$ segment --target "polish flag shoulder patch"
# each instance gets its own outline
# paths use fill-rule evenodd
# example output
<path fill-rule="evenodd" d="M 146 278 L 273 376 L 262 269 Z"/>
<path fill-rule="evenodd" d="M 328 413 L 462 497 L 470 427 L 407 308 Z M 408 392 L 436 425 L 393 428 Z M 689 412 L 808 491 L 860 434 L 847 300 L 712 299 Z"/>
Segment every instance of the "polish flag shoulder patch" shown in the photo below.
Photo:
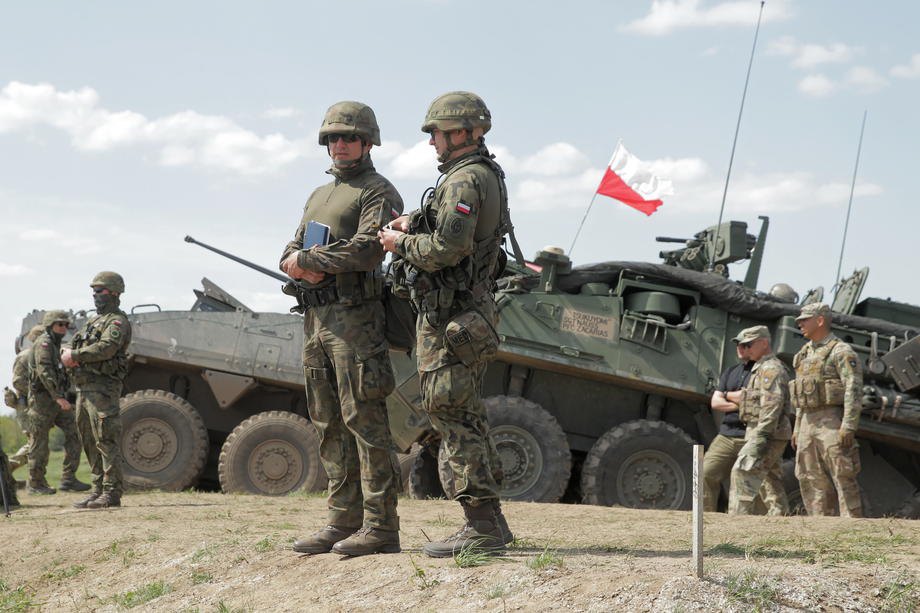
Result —
<path fill-rule="evenodd" d="M 471 212 L 471 206 L 459 200 L 455 208 L 457 212 L 468 216 Z"/>

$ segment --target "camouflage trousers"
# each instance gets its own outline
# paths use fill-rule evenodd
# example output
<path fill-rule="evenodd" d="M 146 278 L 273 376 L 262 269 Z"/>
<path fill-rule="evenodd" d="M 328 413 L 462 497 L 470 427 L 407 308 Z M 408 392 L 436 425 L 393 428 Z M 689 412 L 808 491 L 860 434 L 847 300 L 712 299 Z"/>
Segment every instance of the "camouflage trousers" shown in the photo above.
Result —
<path fill-rule="evenodd" d="M 767 491 L 765 485 L 769 481 L 773 500 L 769 501 L 765 498 L 768 515 L 788 515 L 788 500 L 782 481 L 782 457 L 788 443 L 787 439 L 767 441 L 765 448 L 759 456 L 749 456 L 744 450 L 739 450 L 739 455 L 731 471 L 728 513 L 733 514 L 754 514 L 756 498 Z"/>
<path fill-rule="evenodd" d="M 730 477 L 739 453 L 745 442 L 743 438 L 725 436 L 720 434 L 713 439 L 705 453 L 703 478 L 704 484 L 704 511 L 713 512 L 718 511 L 718 499 L 722 483 Z M 782 479 L 782 466 L 781 461 L 769 471 L 764 479 L 758 495 L 765 505 L 768 515 L 785 515 L 788 511 L 788 502 Z"/>
<path fill-rule="evenodd" d="M 28 464 L 28 451 L 31 444 L 31 434 L 28 416 L 28 406 L 22 406 L 16 408 L 16 419 L 23 433 L 27 435 L 28 439 L 26 443 L 17 450 L 13 455 L 9 457 L 9 461 L 13 470 Z"/>
<path fill-rule="evenodd" d="M 442 447 L 453 475 L 452 491 L 456 500 L 476 506 L 482 502 L 497 499 L 499 494 L 500 467 L 492 467 L 499 462 L 494 445 L 490 440 L 487 415 L 481 399 L 482 381 L 488 362 L 482 361 L 463 363 L 453 356 L 445 341 L 445 321 L 439 326 L 432 325 L 424 316 L 419 316 L 417 328 L 417 354 L 420 373 L 420 385 L 425 410 L 434 429 L 440 435 Z M 479 306 L 480 311 L 493 318 L 494 303 L 488 302 Z"/>
<path fill-rule="evenodd" d="M 121 495 L 124 490 L 122 472 L 122 458 L 121 449 L 122 427 L 119 409 L 119 401 L 121 390 L 121 384 L 108 383 L 104 386 L 78 389 L 76 409 L 76 422 L 81 441 L 92 473 L 93 492 L 111 492 Z"/>
<path fill-rule="evenodd" d="M 803 502 L 808 515 L 834 515 L 835 499 L 842 517 L 863 517 L 860 488 L 856 478 L 861 468 L 857 443 L 847 450 L 839 445 L 838 436 L 842 415 L 842 407 L 830 407 L 822 409 L 802 412 L 801 422 L 797 428 L 798 432 L 795 475 L 799 481 Z"/>
<path fill-rule="evenodd" d="M 389 428 L 386 398 L 394 389 L 395 381 L 384 335 L 384 316 L 382 304 L 375 302 L 356 306 L 330 305 L 312 308 L 305 313 L 303 360 L 310 418 L 320 438 L 320 457 L 329 479 L 328 500 L 328 523 L 342 527 L 368 526 L 398 531 L 397 496 L 400 487 L 400 473 Z"/>
<path fill-rule="evenodd" d="M 29 482 L 38 485 L 46 483 L 46 471 L 49 458 L 49 432 L 54 425 L 64 432 L 64 457 L 62 475 L 62 480 L 73 479 L 80 462 L 80 441 L 77 431 L 73 411 L 63 411 L 56 402 L 46 395 L 33 394 L 30 400 L 28 419 L 30 427 L 30 444 L 28 452 L 29 468 Z"/>
<path fill-rule="evenodd" d="M 2 469 L 3 477 L 9 497 L 15 497 L 16 487 L 16 483 L 15 479 L 12 475 L 12 469 L 10 466 L 10 462 L 6 454 L 2 448 L 2 440 L 0 440 L 0 469 Z"/>

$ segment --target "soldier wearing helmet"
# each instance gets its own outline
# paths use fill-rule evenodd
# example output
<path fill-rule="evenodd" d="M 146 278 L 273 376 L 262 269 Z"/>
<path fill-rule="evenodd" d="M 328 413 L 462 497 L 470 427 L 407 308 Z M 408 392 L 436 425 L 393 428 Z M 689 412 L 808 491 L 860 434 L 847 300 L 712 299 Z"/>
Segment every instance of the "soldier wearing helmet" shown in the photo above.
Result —
<path fill-rule="evenodd" d="M 62 358 L 65 366 L 72 369 L 72 377 L 77 390 L 76 418 L 78 431 L 93 474 L 93 490 L 87 498 L 74 504 L 76 508 L 96 509 L 120 506 L 123 491 L 121 446 L 122 430 L 119 405 L 124 380 L 129 370 L 127 350 L 131 340 L 131 326 L 127 316 L 120 308 L 120 296 L 126 290 L 122 275 L 109 271 L 97 273 L 91 283 L 96 313 L 72 339 L 72 349 L 63 349 Z"/>
<path fill-rule="evenodd" d="M 429 189 L 421 210 L 395 221 L 379 235 L 384 248 L 404 260 L 409 273 L 411 297 L 419 315 L 417 325 L 417 356 L 424 407 L 435 430 L 440 434 L 453 474 L 453 494 L 462 506 L 467 522 L 457 533 L 443 541 L 426 544 L 424 551 L 432 557 L 449 557 L 466 548 L 489 553 L 503 550 L 512 538 L 499 503 L 499 460 L 488 438 L 487 416 L 479 394 L 485 369 L 497 350 L 497 312 L 493 292 L 494 280 L 504 266 L 501 242 L 510 228 L 504 173 L 485 146 L 484 135 L 491 129 L 491 113 L 479 95 L 456 90 L 438 97 L 431 103 L 421 129 L 430 135 L 429 142 L 436 150 L 441 174 L 436 187 Z"/>
<path fill-rule="evenodd" d="M 53 495 L 56 490 L 49 485 L 46 479 L 46 470 L 49 457 L 49 433 L 52 426 L 57 426 L 64 432 L 64 447 L 65 453 L 62 476 L 59 488 L 63 491 L 86 491 L 90 486 L 77 480 L 75 474 L 80 462 L 80 445 L 71 404 L 67 398 L 69 382 L 61 360 L 61 343 L 71 323 L 70 314 L 59 309 L 45 312 L 42 322 L 43 331 L 33 345 L 29 362 L 28 421 L 30 432 L 28 492 L 35 494 Z"/>
<path fill-rule="evenodd" d="M 369 151 L 381 141 L 374 111 L 362 102 L 343 101 L 329 107 L 319 132 L 319 144 L 325 146 L 332 162 L 332 181 L 316 189 L 309 198 L 293 240 L 285 246 L 279 267 L 297 283 L 288 283 L 284 291 L 296 297 L 305 322 L 303 359 L 309 415 L 321 439 L 320 456 L 329 479 L 327 527 L 293 544 L 295 552 L 315 554 L 332 551 L 348 556 L 400 552 L 397 500 L 400 480 L 387 419 L 386 398 L 396 385 L 385 338 L 381 263 L 385 254 L 376 239 L 377 230 L 403 212 L 403 201 L 394 186 L 374 169 Z M 314 238 L 326 234 L 326 240 Z"/>
<path fill-rule="evenodd" d="M 40 323 L 31 328 L 25 336 L 30 345 L 19 351 L 14 359 L 11 385 L 12 389 L 8 388 L 4 389 L 6 404 L 15 410 L 17 421 L 22 431 L 27 437 L 27 442 L 9 458 L 11 472 L 28 463 L 28 450 L 31 445 L 31 429 L 28 418 L 29 375 L 31 358 L 35 341 L 44 332 L 44 328 Z"/>

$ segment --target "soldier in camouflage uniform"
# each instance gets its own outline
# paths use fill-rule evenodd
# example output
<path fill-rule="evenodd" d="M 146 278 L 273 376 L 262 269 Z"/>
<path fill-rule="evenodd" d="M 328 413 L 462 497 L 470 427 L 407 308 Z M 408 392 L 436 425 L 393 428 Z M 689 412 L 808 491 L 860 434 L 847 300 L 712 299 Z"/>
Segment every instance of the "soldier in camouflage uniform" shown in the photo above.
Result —
<path fill-rule="evenodd" d="M 120 506 L 123 490 L 121 445 L 122 431 L 119 404 L 124 379 L 129 372 L 127 350 L 131 340 L 131 327 L 127 315 L 119 309 L 121 295 L 125 289 L 124 279 L 116 272 L 104 271 L 96 275 L 91 282 L 96 313 L 72 339 L 72 349 L 64 349 L 62 355 L 63 365 L 73 369 L 73 378 L 77 391 L 76 420 L 82 443 L 93 474 L 93 491 L 86 499 L 75 503 L 73 507 L 96 509 Z"/>
<path fill-rule="evenodd" d="M 749 343 L 743 342 L 740 334 L 731 340 L 736 343 L 737 356 L 740 362 L 725 371 L 720 378 L 717 389 L 713 393 L 710 404 L 712 409 L 725 414 L 721 423 L 718 435 L 711 441 L 705 455 L 703 482 L 704 482 L 704 510 L 708 512 L 718 511 L 718 500 L 722 482 L 730 479 L 731 471 L 745 442 L 746 428 L 738 416 L 738 403 L 741 399 L 740 391 L 746 384 L 754 363 L 748 359 Z M 781 464 L 768 473 L 759 494 L 765 504 L 768 515 L 784 515 L 788 510 L 787 498 L 782 480 L 782 469 Z"/>
<path fill-rule="evenodd" d="M 751 370 L 751 375 L 740 394 L 739 405 L 739 417 L 746 426 L 744 444 L 732 469 L 729 499 L 729 514 L 753 514 L 756 497 L 771 474 L 778 475 L 783 453 L 791 436 L 791 428 L 787 414 L 789 375 L 784 365 L 772 352 L 769 329 L 761 325 L 745 329 L 738 336 L 739 344 L 747 344 L 747 357 L 755 363 Z M 775 514 L 784 515 L 788 512 L 788 502 L 781 481 L 773 487 L 778 490 L 779 499 L 776 503 L 779 508 Z"/>
<path fill-rule="evenodd" d="M 310 417 L 320 437 L 320 456 L 329 479 L 328 526 L 309 537 L 294 542 L 295 552 L 315 554 L 332 551 L 351 556 L 400 552 L 397 494 L 400 486 L 399 473 L 388 423 L 386 398 L 396 386 L 385 337 L 381 263 L 385 254 L 376 239 L 377 231 L 403 211 L 403 202 L 395 187 L 375 170 L 370 155 L 371 147 L 380 144 L 379 129 L 372 108 L 359 102 L 343 101 L 329 107 L 319 133 L 319 141 L 331 156 L 333 181 L 316 189 L 307 201 L 300 226 L 282 254 L 281 269 L 293 279 L 308 282 L 294 289 L 290 283 L 284 291 L 296 295 L 304 320 L 303 360 Z M 304 245 L 310 221 L 329 226 L 328 245 Z"/>
<path fill-rule="evenodd" d="M 513 539 L 499 505 L 498 486 L 492 464 L 496 459 L 490 446 L 487 417 L 480 395 L 485 368 L 497 351 L 497 311 L 493 293 L 494 279 L 504 265 L 501 241 L 510 227 L 504 174 L 486 147 L 483 136 L 491 128 L 491 115 L 481 98 L 469 92 L 449 92 L 431 103 L 422 128 L 438 155 L 440 176 L 437 186 L 428 192 L 421 210 L 397 220 L 379 234 L 382 245 L 405 261 L 412 301 L 419 314 L 417 322 L 417 357 L 424 407 L 435 430 L 440 434 L 454 476 L 453 490 L 464 511 L 467 522 L 458 532 L 441 542 L 428 543 L 423 550 L 431 557 L 450 557 L 465 547 L 487 552 L 501 551 Z"/>
<path fill-rule="evenodd" d="M 796 376 L 790 387 L 796 418 L 792 444 L 796 447 L 796 476 L 799 481 L 804 505 L 809 515 L 833 515 L 835 489 L 840 516 L 863 517 L 860 489 L 856 478 L 860 469 L 859 452 L 855 437 L 861 411 L 862 381 L 861 365 L 853 349 L 830 331 L 831 309 L 825 304 L 814 303 L 804 306 L 796 321 L 803 334 L 809 341 L 793 358 Z"/>
<path fill-rule="evenodd" d="M 7 501 L 10 507 L 19 506 L 19 502 L 16 493 L 16 482 L 12 475 L 12 471 L 9 459 L 2 447 L 2 437 L 0 437 L 0 470 L 2 473 L 8 497 Z"/>
<path fill-rule="evenodd" d="M 49 457 L 48 437 L 51 428 L 56 425 L 63 431 L 65 455 L 61 482 L 59 488 L 63 491 L 86 491 L 90 486 L 77 480 L 75 474 L 80 462 L 80 441 L 77 433 L 72 406 L 66 397 L 69 385 L 60 356 L 61 342 L 71 323 L 69 314 L 63 311 L 47 311 L 43 319 L 44 332 L 36 339 L 31 352 L 29 366 L 28 420 L 30 425 L 29 472 L 28 491 L 35 494 L 54 494 L 56 490 L 47 483 L 45 474 Z"/>
<path fill-rule="evenodd" d="M 18 353 L 14 360 L 13 370 L 12 389 L 8 387 L 4 389 L 6 405 L 16 410 L 16 419 L 22 431 L 27 436 L 27 442 L 9 458 L 11 472 L 28 463 L 28 450 L 31 444 L 30 426 L 28 419 L 29 371 L 29 365 L 34 344 L 38 337 L 44 330 L 43 325 L 39 324 L 30 329 L 26 337 L 30 345 Z"/>

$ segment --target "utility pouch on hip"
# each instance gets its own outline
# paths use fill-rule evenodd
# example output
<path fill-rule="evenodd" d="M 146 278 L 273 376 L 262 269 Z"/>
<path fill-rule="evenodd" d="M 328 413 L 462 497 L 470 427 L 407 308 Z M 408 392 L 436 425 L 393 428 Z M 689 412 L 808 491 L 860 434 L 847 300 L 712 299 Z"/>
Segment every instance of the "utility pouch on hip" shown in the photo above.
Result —
<path fill-rule="evenodd" d="M 366 353 L 356 351 L 355 356 L 357 363 L 357 388 L 354 392 L 356 397 L 360 400 L 375 400 L 385 398 L 395 389 L 395 378 L 386 345 L 384 344 L 370 350 Z"/>
<path fill-rule="evenodd" d="M 823 388 L 826 405 L 835 406 L 841 405 L 844 403 L 845 395 L 845 390 L 842 382 L 838 380 L 825 380 Z"/>
<path fill-rule="evenodd" d="M 445 343 L 449 351 L 464 364 L 468 366 L 480 361 L 488 361 L 494 358 L 497 352 L 499 340 L 494 328 L 477 310 L 467 311 L 452 318 L 448 323 L 445 330 Z"/>

